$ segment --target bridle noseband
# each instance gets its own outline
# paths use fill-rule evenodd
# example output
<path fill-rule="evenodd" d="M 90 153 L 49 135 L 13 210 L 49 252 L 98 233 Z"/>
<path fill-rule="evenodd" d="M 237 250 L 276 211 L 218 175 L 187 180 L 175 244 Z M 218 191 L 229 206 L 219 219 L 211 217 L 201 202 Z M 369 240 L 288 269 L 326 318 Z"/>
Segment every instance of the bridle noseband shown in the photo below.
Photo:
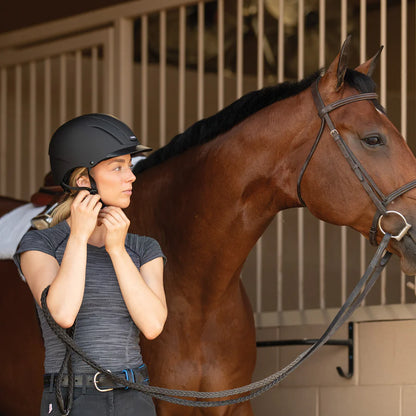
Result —
<path fill-rule="evenodd" d="M 377 100 L 379 96 L 375 93 L 363 93 L 343 98 L 325 106 L 318 89 L 319 79 L 319 77 L 312 85 L 312 94 L 321 122 L 321 127 L 310 152 L 302 168 L 298 179 L 297 188 L 298 198 L 302 205 L 307 207 L 301 195 L 301 182 L 310 161 L 318 145 L 324 129 L 325 123 L 327 124 L 331 135 L 363 187 L 373 202 L 377 209 L 370 230 L 369 237 L 371 245 L 377 245 L 376 238 L 378 227 L 383 234 L 386 234 L 382 227 L 382 222 L 383 216 L 394 214 L 400 216 L 405 225 L 401 231 L 397 235 L 390 237 L 400 241 L 411 227 L 402 214 L 396 211 L 391 211 L 387 210 L 387 206 L 394 200 L 405 193 L 416 187 L 416 179 L 410 182 L 385 196 L 365 169 L 355 156 L 342 137 L 336 128 L 329 115 L 330 112 L 342 106 L 352 103 L 365 100 Z"/>

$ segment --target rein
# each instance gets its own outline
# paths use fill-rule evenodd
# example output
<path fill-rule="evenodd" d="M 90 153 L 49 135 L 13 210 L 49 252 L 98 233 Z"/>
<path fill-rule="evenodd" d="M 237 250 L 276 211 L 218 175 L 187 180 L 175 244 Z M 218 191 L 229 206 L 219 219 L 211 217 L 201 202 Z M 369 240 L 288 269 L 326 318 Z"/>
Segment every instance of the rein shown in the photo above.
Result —
<path fill-rule="evenodd" d="M 75 353 L 84 361 L 97 371 L 96 375 L 103 373 L 115 382 L 128 388 L 140 391 L 157 399 L 180 405 L 196 407 L 212 407 L 229 405 L 244 402 L 252 399 L 267 391 L 280 382 L 322 346 L 346 322 L 363 300 L 373 286 L 392 255 L 386 250 L 391 238 L 399 240 L 407 233 L 411 226 L 402 214 L 395 211 L 388 211 L 386 207 L 390 202 L 416 186 L 416 180 L 409 183 L 399 188 L 386 197 L 380 190 L 349 148 L 335 127 L 328 113 L 344 105 L 359 101 L 377 99 L 377 94 L 373 93 L 360 94 L 342 99 L 325 106 L 319 93 L 317 80 L 312 87 L 312 92 L 318 113 L 322 120 L 321 127 L 310 152 L 301 170 L 297 186 L 298 198 L 305 207 L 306 205 L 301 196 L 301 181 L 309 163 L 318 145 L 326 123 L 330 129 L 330 133 L 339 147 L 364 188 L 376 206 L 377 210 L 370 233 L 370 240 L 375 241 L 378 226 L 384 235 L 367 269 L 337 314 L 321 337 L 311 346 L 285 367 L 266 378 L 248 385 L 232 389 L 214 392 L 205 392 L 170 389 L 135 383 L 117 376 L 102 367 L 83 352 L 67 332 L 55 322 L 48 309 L 46 301 L 49 285 L 43 292 L 41 298 L 41 305 L 46 320 L 53 331 L 67 345 L 67 350 Z M 392 213 L 399 215 L 405 224 L 401 232 L 394 236 L 383 230 L 382 225 L 382 217 Z M 238 395 L 241 397 L 224 400 L 211 400 L 225 398 Z"/>
<path fill-rule="evenodd" d="M 66 331 L 55 322 L 48 309 L 46 301 L 49 285 L 43 292 L 41 298 L 41 306 L 47 322 L 56 335 L 65 343 L 68 349 L 75 353 L 84 361 L 99 373 L 104 374 L 115 382 L 128 388 L 134 389 L 157 399 L 180 405 L 195 407 L 214 407 L 235 404 L 250 400 L 266 392 L 285 378 L 324 344 L 348 319 L 360 304 L 373 286 L 393 253 L 384 252 L 392 236 L 386 232 L 378 248 L 366 271 L 322 336 L 310 347 L 302 353 L 284 368 L 261 380 L 248 385 L 232 389 L 214 392 L 205 392 L 170 389 L 135 383 L 119 377 L 104 368 L 85 354 Z M 243 394 L 243 396 L 226 400 L 211 400 Z"/>

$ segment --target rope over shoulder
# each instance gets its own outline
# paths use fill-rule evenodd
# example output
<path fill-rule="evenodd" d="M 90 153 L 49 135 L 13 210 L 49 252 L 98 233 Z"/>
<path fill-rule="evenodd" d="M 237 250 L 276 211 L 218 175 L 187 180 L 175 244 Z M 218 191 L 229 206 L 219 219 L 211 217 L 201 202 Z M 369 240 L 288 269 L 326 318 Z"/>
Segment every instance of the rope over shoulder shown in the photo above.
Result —
<path fill-rule="evenodd" d="M 41 306 L 47 322 L 56 335 L 65 343 L 67 347 L 98 372 L 105 374 L 115 382 L 127 387 L 140 391 L 155 398 L 176 404 L 194 407 L 214 407 L 235 404 L 250 400 L 267 391 L 280 382 L 299 366 L 302 362 L 315 352 L 345 323 L 362 301 L 373 286 L 393 253 L 385 251 L 392 235 L 386 233 L 379 246 L 366 271 L 324 333 L 315 344 L 303 352 L 287 366 L 262 380 L 237 388 L 214 392 L 204 392 L 169 389 L 130 382 L 113 374 L 102 367 L 83 352 L 67 332 L 57 324 L 51 315 L 46 302 L 49 286 L 44 289 L 41 298 Z M 222 400 L 211 400 L 217 398 L 223 398 L 248 393 L 252 393 L 237 398 Z M 190 399 L 184 399 L 179 397 L 186 397 Z M 202 400 L 190 400 L 192 399 L 204 399 Z"/>

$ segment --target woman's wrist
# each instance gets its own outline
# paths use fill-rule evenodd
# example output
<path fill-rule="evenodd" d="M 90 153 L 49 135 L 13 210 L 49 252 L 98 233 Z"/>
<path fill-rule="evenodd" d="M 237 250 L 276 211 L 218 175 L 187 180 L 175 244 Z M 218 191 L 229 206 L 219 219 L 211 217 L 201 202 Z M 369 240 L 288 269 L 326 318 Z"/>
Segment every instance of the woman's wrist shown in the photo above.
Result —
<path fill-rule="evenodd" d="M 127 252 L 125 248 L 125 246 L 117 246 L 113 247 L 106 247 L 106 250 L 112 259 L 116 259 L 116 258 L 124 256 Z"/>
<path fill-rule="evenodd" d="M 82 245 L 87 245 L 89 237 L 89 236 L 74 232 L 73 233 L 72 229 L 68 239 L 68 243 L 70 241 L 74 241 L 74 243 Z"/>

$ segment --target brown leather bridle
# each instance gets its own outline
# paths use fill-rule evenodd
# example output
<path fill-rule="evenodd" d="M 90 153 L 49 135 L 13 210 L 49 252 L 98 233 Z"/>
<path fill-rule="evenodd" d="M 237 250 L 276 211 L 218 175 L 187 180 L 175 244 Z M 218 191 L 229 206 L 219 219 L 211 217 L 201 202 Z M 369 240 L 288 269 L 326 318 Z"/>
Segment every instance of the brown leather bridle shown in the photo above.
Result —
<path fill-rule="evenodd" d="M 336 128 L 329 115 L 331 111 L 348 104 L 365 100 L 377 100 L 379 96 L 375 93 L 363 93 L 343 98 L 327 105 L 324 104 L 318 89 L 319 79 L 318 78 L 312 85 L 312 94 L 321 122 L 321 127 L 309 154 L 302 168 L 298 179 L 297 188 L 298 198 L 302 205 L 307 207 L 301 195 L 301 181 L 312 157 L 318 145 L 326 123 L 327 124 L 331 135 L 363 187 L 377 208 L 369 234 L 369 240 L 372 245 L 377 245 L 376 237 L 378 228 L 384 234 L 386 233 L 382 227 L 382 217 L 388 215 L 398 215 L 404 223 L 403 229 L 396 235 L 390 237 L 400 241 L 411 227 L 402 214 L 396 211 L 391 211 L 387 210 L 387 206 L 395 199 L 412 189 L 416 187 L 416 179 L 400 187 L 386 196 L 379 188 L 348 146 Z"/>

